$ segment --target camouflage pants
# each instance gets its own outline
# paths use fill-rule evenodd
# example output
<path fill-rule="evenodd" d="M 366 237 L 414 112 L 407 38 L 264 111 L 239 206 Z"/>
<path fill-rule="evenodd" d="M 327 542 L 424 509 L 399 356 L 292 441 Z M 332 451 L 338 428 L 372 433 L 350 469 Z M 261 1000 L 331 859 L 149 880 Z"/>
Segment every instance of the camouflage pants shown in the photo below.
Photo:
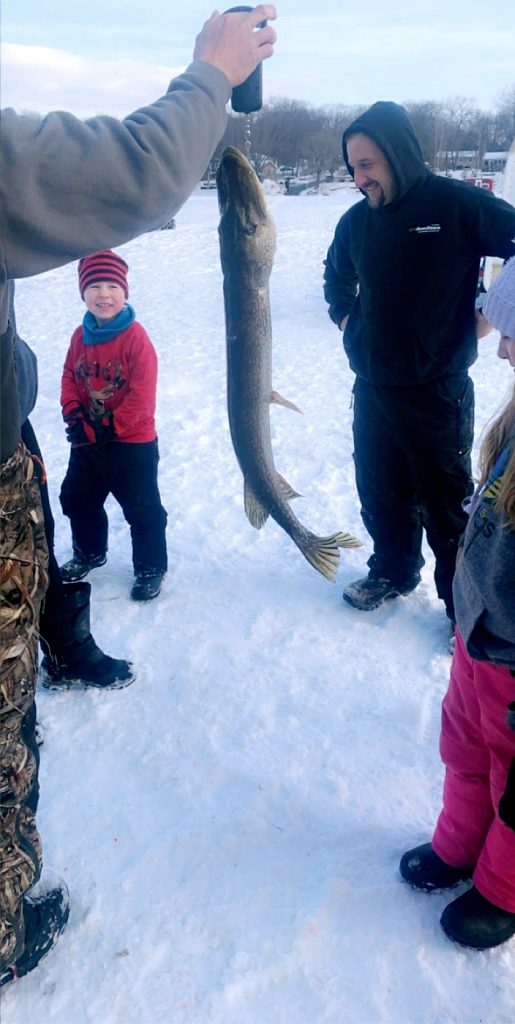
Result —
<path fill-rule="evenodd" d="M 24 933 L 22 897 L 38 879 L 41 869 L 41 845 L 35 822 L 33 794 L 37 783 L 37 760 L 26 739 L 34 722 L 35 708 L 34 701 L 38 654 L 38 627 L 41 602 L 46 588 L 48 556 L 39 489 L 33 461 L 21 442 L 12 456 L 0 466 L 0 971 L 14 962 L 23 951 Z"/>

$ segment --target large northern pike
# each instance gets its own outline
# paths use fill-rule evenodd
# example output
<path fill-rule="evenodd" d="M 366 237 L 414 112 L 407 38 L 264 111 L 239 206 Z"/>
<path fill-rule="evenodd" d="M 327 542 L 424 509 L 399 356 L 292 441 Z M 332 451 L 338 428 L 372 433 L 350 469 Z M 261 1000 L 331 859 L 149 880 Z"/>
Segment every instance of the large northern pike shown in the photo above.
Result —
<path fill-rule="evenodd" d="M 218 198 L 221 216 L 219 228 L 221 262 L 223 270 L 227 352 L 227 382 L 229 425 L 234 450 L 244 478 L 244 501 L 246 514 L 251 524 L 259 529 L 270 514 L 292 538 L 308 561 L 328 579 L 334 581 L 339 563 L 339 547 L 356 547 L 361 543 L 347 533 L 336 533 L 326 537 L 318 537 L 303 526 L 291 510 L 289 501 L 298 495 L 275 469 L 272 452 L 269 409 L 272 402 L 295 408 L 272 389 L 272 335 L 268 284 L 275 251 L 275 227 L 268 213 L 262 187 L 251 165 L 239 150 L 229 147 L 224 150 L 217 173 Z"/>

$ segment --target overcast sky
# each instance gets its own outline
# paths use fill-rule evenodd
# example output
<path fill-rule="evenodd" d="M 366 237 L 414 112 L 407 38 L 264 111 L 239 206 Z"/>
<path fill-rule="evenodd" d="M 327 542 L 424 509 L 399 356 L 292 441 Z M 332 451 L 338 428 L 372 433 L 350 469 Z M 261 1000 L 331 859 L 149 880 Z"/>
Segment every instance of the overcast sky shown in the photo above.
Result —
<path fill-rule="evenodd" d="M 405 100 L 440 100 L 465 95 L 482 108 L 491 109 L 501 94 L 515 84 L 515 0 L 495 0 L 490 4 L 476 0 L 409 0 L 389 4 L 385 0 L 345 3 L 340 0 L 278 0 L 278 42 L 274 58 L 266 63 L 264 73 L 265 100 L 280 95 L 316 104 L 370 104 L 378 99 Z M 213 8 L 206 0 L 11 0 L 2 0 L 1 26 L 2 58 L 2 105 L 28 110 L 68 109 L 83 117 L 100 112 L 123 115 L 165 91 L 168 81 L 189 63 L 196 35 Z"/>

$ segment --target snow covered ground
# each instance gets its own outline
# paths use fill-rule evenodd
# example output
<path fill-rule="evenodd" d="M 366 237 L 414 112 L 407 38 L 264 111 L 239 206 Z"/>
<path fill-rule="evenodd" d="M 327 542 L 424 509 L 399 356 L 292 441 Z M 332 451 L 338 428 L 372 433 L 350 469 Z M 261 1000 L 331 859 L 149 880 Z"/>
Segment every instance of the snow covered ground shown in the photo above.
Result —
<path fill-rule="evenodd" d="M 67 879 L 71 895 L 70 924 L 52 955 L 31 975 L 3 991 L 1 1024 L 399 1024 L 511 1024 L 515 1019 L 515 942 L 487 954 L 455 948 L 442 934 L 438 918 L 451 895 L 418 895 L 398 879 L 397 864 L 404 849 L 429 838 L 439 807 L 443 774 L 438 753 L 439 713 L 450 667 L 445 616 L 434 589 L 430 551 L 418 591 L 369 614 L 355 612 L 341 602 L 341 587 L 364 571 L 369 551 L 354 485 L 349 404 L 352 382 L 336 328 L 329 322 L 322 294 L 322 262 L 338 218 L 357 193 L 347 188 L 324 196 L 268 196 L 278 231 L 278 249 L 271 284 L 274 333 L 274 386 L 303 409 L 303 417 L 277 406 L 271 410 L 276 467 L 302 495 L 294 511 L 316 533 L 350 530 L 365 541 L 360 550 L 343 551 L 336 587 L 317 574 L 273 521 L 256 533 L 243 512 L 241 475 L 231 448 L 225 406 L 224 329 L 216 193 L 197 191 L 177 216 L 177 230 L 152 233 L 121 248 L 130 266 L 131 299 L 159 354 L 160 487 L 169 518 L 170 571 L 160 598 L 142 608 L 130 602 L 131 569 L 129 531 L 115 502 L 108 504 L 111 530 L 108 564 L 91 575 L 94 636 L 108 653 L 133 658 L 139 674 L 134 686 L 118 692 L 39 693 L 38 712 L 44 731 L 39 818 L 46 864 Z M 17 285 L 18 328 L 40 356 L 40 396 L 33 422 L 46 459 L 57 526 L 57 556 L 62 561 L 70 554 L 69 529 L 57 499 L 68 456 L 58 403 L 60 373 L 70 335 L 83 313 L 73 265 Z M 477 436 L 512 384 L 508 368 L 496 358 L 494 335 L 484 340 L 473 372 L 477 397 Z"/>

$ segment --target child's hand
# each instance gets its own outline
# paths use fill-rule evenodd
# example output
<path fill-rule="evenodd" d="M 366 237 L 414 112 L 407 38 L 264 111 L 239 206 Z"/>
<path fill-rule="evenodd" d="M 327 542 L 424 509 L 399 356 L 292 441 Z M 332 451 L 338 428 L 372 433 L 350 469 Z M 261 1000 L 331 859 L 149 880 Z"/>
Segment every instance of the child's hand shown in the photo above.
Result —
<path fill-rule="evenodd" d="M 75 419 L 68 421 L 66 425 L 66 437 L 72 447 L 90 442 L 85 430 L 83 418 L 75 418 Z"/>
<path fill-rule="evenodd" d="M 97 444 L 103 444 L 115 440 L 116 436 L 111 413 L 104 415 L 103 419 L 98 418 L 89 421 L 95 433 L 95 440 Z"/>
<path fill-rule="evenodd" d="M 66 436 L 69 443 L 74 447 L 82 444 L 91 443 L 91 439 L 87 434 L 85 427 L 86 418 L 85 411 L 80 404 L 71 407 L 65 406 L 67 410 L 63 415 L 66 426 Z"/>

